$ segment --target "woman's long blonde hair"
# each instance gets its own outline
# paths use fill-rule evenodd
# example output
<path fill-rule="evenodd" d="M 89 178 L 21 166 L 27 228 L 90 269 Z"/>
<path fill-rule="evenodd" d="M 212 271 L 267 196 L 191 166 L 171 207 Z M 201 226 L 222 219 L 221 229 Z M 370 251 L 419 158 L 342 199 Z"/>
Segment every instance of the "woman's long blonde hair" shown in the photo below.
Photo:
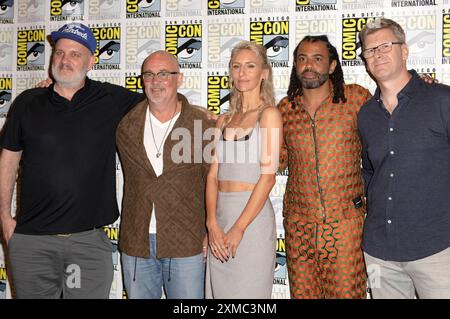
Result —
<path fill-rule="evenodd" d="M 265 47 L 254 42 L 248 41 L 240 41 L 232 50 L 229 64 L 230 84 L 230 95 L 229 110 L 226 114 L 224 125 L 228 124 L 234 115 L 243 111 L 242 98 L 243 93 L 236 89 L 232 84 L 231 71 L 233 61 L 237 53 L 242 50 L 250 50 L 256 54 L 262 61 L 262 67 L 264 70 L 268 70 L 268 77 L 261 81 L 260 90 L 262 103 L 258 108 L 263 108 L 269 106 L 274 106 L 275 104 L 273 81 L 272 72 L 272 68 L 268 60 Z"/>

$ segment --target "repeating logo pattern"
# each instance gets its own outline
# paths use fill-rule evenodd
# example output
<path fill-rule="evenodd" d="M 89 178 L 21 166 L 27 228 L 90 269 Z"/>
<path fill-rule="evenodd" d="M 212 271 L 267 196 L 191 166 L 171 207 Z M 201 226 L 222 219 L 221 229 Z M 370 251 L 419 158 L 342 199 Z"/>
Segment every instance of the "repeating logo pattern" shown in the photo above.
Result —
<path fill-rule="evenodd" d="M 1 0 L 0 3 L 0 23 L 4 24 L 13 23 L 14 11 L 14 1 L 12 0 Z"/>
<path fill-rule="evenodd" d="M 181 68 L 193 69 L 191 68 L 199 69 L 201 68 L 202 56 L 202 21 L 189 21 L 192 23 L 182 24 L 171 24 L 173 23 L 166 24 L 165 31 L 165 47 L 166 51 L 176 56 Z"/>
<path fill-rule="evenodd" d="M 1 260 L 0 262 L 0 300 L 2 299 L 6 299 L 7 289 L 7 271 L 5 266 Z"/>
<path fill-rule="evenodd" d="M 162 28 L 159 22 L 143 21 L 140 23 L 127 24 L 125 29 L 126 35 L 126 41 L 124 49 L 125 51 L 125 64 L 127 70 L 138 70 L 140 69 L 145 58 L 150 54 L 155 51 L 163 49 L 161 42 L 161 32 Z"/>
<path fill-rule="evenodd" d="M 410 15 L 406 12 L 402 12 L 397 16 L 392 18 L 399 23 L 405 31 L 407 37 L 406 41 L 409 48 L 409 52 L 408 65 L 412 67 L 419 65 L 432 65 L 436 63 L 436 17 L 433 11 L 422 9 L 421 8 L 420 15 L 418 11 L 413 11 L 414 15 Z"/>
<path fill-rule="evenodd" d="M 207 81 L 207 94 L 208 98 L 207 109 L 216 114 L 221 114 L 227 112 L 229 109 L 229 76 L 227 75 L 212 72 L 208 74 Z"/>
<path fill-rule="evenodd" d="M 256 19 L 250 19 L 250 40 L 262 45 L 267 49 L 267 55 L 273 67 L 287 67 L 289 58 L 289 17 L 282 18 L 278 18 L 274 21 L 255 18 Z"/>
<path fill-rule="evenodd" d="M 336 6 L 337 2 L 336 0 L 296 0 L 296 11 L 304 12 L 307 11 L 320 11 L 337 10 Z"/>
<path fill-rule="evenodd" d="M 0 117 L 6 117 L 7 114 L 9 110 L 12 100 L 12 79 L 11 77 L 7 75 L 2 75 L 4 76 L 0 76 Z"/>
<path fill-rule="evenodd" d="M 129 90 L 134 92 L 143 93 L 143 82 L 141 77 L 140 74 L 133 73 L 129 73 L 125 75 L 125 88 L 129 89 Z"/>
<path fill-rule="evenodd" d="M 126 0 L 126 17 L 131 19 L 142 18 L 149 18 L 160 17 L 161 9 L 161 0 Z"/>
<path fill-rule="evenodd" d="M 4 28 L 2 31 L 0 28 L 0 71 L 13 71 L 14 62 L 13 61 L 13 42 L 14 34 L 12 28 Z"/>
<path fill-rule="evenodd" d="M 228 63 L 232 47 L 242 39 L 258 42 L 267 48 L 273 70 L 276 101 L 281 100 L 286 95 L 292 66 L 292 53 L 297 44 L 304 36 L 326 34 L 339 51 L 346 82 L 359 84 L 374 92 L 375 84 L 365 70 L 364 61 L 360 59 L 361 49 L 359 33 L 364 25 L 373 18 L 384 16 L 398 21 L 405 29 L 410 53 L 407 65 L 421 74 L 427 74 L 445 84 L 450 84 L 450 0 L 423 0 L 417 1 L 385 0 L 208 0 L 204 1 L 188 0 L 48 0 L 0 0 L 0 126 L 2 126 L 14 98 L 25 90 L 32 88 L 40 81 L 48 77 L 48 67 L 51 55 L 51 46 L 48 40 L 49 33 L 70 22 L 82 22 L 92 27 L 98 41 L 95 66 L 89 75 L 92 79 L 114 83 L 137 92 L 143 92 L 143 84 L 140 75 L 142 62 L 151 53 L 157 50 L 165 50 L 177 56 L 184 78 L 180 91 L 194 103 L 206 107 L 219 115 L 229 109 L 229 88 Z M 277 226 L 279 233 L 279 246 L 277 250 L 277 265 L 273 297 L 285 299 L 290 291 L 283 274 L 283 234 L 281 201 L 285 192 L 287 170 L 277 177 L 278 182 L 273 191 L 272 197 L 274 206 L 278 205 Z M 120 272 L 116 270 L 114 297 L 122 297 Z M 121 195 L 122 180 L 117 178 L 118 199 Z M 299 174 L 298 170 L 291 168 L 290 174 Z M 0 279 L 0 299 L 4 280 Z M 0 270 L 3 259 L 0 254 Z"/>
<path fill-rule="evenodd" d="M 17 71 L 27 71 L 44 70 L 45 58 L 45 28 L 34 28 L 30 29 L 26 28 L 20 28 L 17 32 Z"/>
<path fill-rule="evenodd" d="M 120 11 L 122 0 L 89 0 L 89 18 L 94 20 L 98 20 L 119 19 L 120 17 Z"/>
<path fill-rule="evenodd" d="M 208 22 L 207 37 L 208 68 L 211 69 L 221 68 L 225 69 L 228 68 L 228 62 L 230 58 L 232 48 L 244 38 L 244 28 L 245 30 L 244 19 L 234 18 L 232 19 L 211 20 L 209 24 Z"/>
<path fill-rule="evenodd" d="M 115 24 L 110 26 L 105 25 L 100 27 L 96 26 L 91 28 L 94 35 L 96 39 L 98 44 L 97 49 L 95 52 L 95 61 L 94 70 L 116 70 L 120 69 L 121 36 L 121 29 L 120 24 Z"/>
<path fill-rule="evenodd" d="M 23 23 L 37 22 L 41 22 L 44 15 L 45 17 L 45 5 L 44 0 L 17 0 L 18 14 L 18 22 Z"/>
<path fill-rule="evenodd" d="M 341 54 L 342 60 L 341 59 L 342 66 L 361 66 L 364 64 L 361 58 L 361 51 L 362 53 L 361 43 L 359 37 L 359 33 L 367 23 L 374 20 L 374 17 L 361 16 L 359 17 L 349 17 L 343 14 L 342 23 L 342 50 Z"/>
<path fill-rule="evenodd" d="M 227 15 L 231 14 L 233 15 L 240 14 L 244 14 L 245 1 L 243 0 L 208 0 L 208 15 Z"/>
<path fill-rule="evenodd" d="M 278 13 L 285 12 L 289 12 L 291 0 L 249 0 L 250 12 L 252 14 L 270 14 L 272 15 Z"/>
<path fill-rule="evenodd" d="M 84 20 L 84 12 L 85 0 L 50 0 L 50 21 L 79 21 Z"/>

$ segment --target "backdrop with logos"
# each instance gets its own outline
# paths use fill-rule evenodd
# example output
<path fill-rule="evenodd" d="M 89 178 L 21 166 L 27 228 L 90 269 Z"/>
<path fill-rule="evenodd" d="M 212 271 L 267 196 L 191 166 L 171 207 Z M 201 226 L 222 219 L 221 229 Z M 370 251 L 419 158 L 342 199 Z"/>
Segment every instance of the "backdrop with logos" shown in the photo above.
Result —
<path fill-rule="evenodd" d="M 46 78 L 52 48 L 46 37 L 67 22 L 83 22 L 91 27 L 98 42 L 94 69 L 88 74 L 91 78 L 124 86 L 130 90 L 143 92 L 140 76 L 141 63 L 148 54 L 156 50 L 165 50 L 177 56 L 185 80 L 180 90 L 192 103 L 204 106 L 216 113 L 222 113 L 228 109 L 229 94 L 227 65 L 232 47 L 242 39 L 254 41 L 265 46 L 273 68 L 276 100 L 286 96 L 292 64 L 292 53 L 297 43 L 306 35 L 327 35 L 338 50 L 347 83 L 357 83 L 373 91 L 376 85 L 367 74 L 360 58 L 361 48 L 358 35 L 364 24 L 377 17 L 384 16 L 398 21 L 405 29 L 410 50 L 409 67 L 438 79 L 442 83 L 450 85 L 450 0 L 417 0 L 413 1 L 391 0 L 106 0 L 0 0 L 0 127 L 2 126 L 12 101 L 20 93 Z M 287 175 L 287 170 L 277 177 L 277 181 L 270 196 L 276 212 L 278 239 L 276 249 L 276 265 L 272 298 L 289 298 L 289 291 L 286 264 L 284 233 L 282 221 L 282 201 Z M 113 244 L 114 278 L 110 298 L 122 298 L 126 296 L 123 290 L 119 254 L 117 247 L 120 220 L 104 229 Z M 0 299 L 11 297 L 4 254 L 0 247 Z M 117 167 L 117 200 L 121 204 L 123 180 L 119 161 Z"/>

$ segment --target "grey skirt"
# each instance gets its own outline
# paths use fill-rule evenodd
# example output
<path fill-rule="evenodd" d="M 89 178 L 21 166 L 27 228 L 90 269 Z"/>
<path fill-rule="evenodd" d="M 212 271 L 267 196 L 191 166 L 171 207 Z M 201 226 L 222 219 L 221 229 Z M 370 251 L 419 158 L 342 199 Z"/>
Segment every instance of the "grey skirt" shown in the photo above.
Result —
<path fill-rule="evenodd" d="M 230 299 L 234 298 L 245 299 L 271 299 L 274 274 L 276 246 L 276 228 L 274 211 L 269 198 L 260 212 L 247 228 L 237 249 L 236 256 L 223 263 L 208 252 L 206 276 L 205 298 L 210 299 Z M 226 233 L 233 225 L 245 207 L 251 195 L 251 191 L 243 192 L 219 192 L 217 202 L 217 219 L 219 224 Z"/>

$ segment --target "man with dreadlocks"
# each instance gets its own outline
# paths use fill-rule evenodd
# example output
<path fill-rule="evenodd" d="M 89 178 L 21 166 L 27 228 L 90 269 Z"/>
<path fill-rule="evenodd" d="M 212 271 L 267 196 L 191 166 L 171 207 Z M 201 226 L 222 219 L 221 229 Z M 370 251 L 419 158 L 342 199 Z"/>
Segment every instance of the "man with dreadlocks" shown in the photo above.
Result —
<path fill-rule="evenodd" d="M 289 173 L 284 201 L 284 219 L 287 260 L 291 298 L 366 298 L 366 275 L 361 244 L 363 221 L 365 210 L 363 181 L 361 175 L 361 144 L 357 129 L 357 114 L 360 108 L 371 96 L 369 91 L 356 84 L 348 85 L 344 83 L 343 74 L 336 48 L 331 44 L 326 36 L 306 36 L 295 49 L 288 96 L 281 100 L 278 106 L 283 116 L 284 136 L 285 143 L 281 158 L 281 169 L 288 167 Z"/>

